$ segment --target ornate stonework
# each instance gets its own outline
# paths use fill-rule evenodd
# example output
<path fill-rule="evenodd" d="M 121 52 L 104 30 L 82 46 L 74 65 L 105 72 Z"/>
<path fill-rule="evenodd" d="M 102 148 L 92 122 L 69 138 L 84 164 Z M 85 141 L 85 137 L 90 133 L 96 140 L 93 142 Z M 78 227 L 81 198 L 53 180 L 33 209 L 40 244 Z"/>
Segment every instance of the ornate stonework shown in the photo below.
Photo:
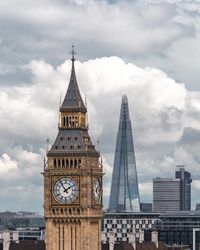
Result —
<path fill-rule="evenodd" d="M 86 116 L 87 110 L 81 97 L 76 79 L 74 64 L 75 61 L 73 49 L 72 60 L 72 65 L 71 76 L 67 92 L 60 109 L 60 117 L 58 134 L 56 139 L 50 150 L 47 153 L 47 158 L 44 171 L 44 211 L 46 223 L 46 250 L 101 250 L 101 228 L 102 206 L 102 166 L 99 160 L 99 155 L 91 141 L 89 136 Z"/>

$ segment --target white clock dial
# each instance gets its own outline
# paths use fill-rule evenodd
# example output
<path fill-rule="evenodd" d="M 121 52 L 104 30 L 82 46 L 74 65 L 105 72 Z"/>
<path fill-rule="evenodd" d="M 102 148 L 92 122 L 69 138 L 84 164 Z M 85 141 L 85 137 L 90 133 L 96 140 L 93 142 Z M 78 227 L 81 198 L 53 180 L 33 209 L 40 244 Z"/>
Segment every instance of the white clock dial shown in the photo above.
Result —
<path fill-rule="evenodd" d="M 78 186 L 77 181 L 70 177 L 61 177 L 63 178 L 59 178 L 54 184 L 53 189 L 53 195 L 56 201 L 63 204 L 70 204 L 74 202 L 77 198 L 79 194 Z"/>
<path fill-rule="evenodd" d="M 93 190 L 94 202 L 96 203 L 100 203 L 101 201 L 101 184 L 100 179 L 96 177 L 95 179 L 94 177 L 93 184 Z"/>

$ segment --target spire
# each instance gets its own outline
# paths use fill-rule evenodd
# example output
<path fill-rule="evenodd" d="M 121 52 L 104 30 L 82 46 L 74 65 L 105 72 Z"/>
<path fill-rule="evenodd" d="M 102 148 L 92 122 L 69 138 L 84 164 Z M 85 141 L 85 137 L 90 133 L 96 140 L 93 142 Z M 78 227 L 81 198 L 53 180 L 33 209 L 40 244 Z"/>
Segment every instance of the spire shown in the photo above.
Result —
<path fill-rule="evenodd" d="M 75 61 L 75 57 L 76 51 L 75 53 L 74 45 L 72 45 L 71 55 L 72 55 L 71 61 L 74 62 Z"/>
<path fill-rule="evenodd" d="M 76 78 L 75 69 L 75 57 L 76 51 L 75 53 L 74 45 L 72 45 L 71 55 L 72 55 L 71 59 L 72 63 L 70 80 L 66 94 L 62 104 L 60 108 L 60 111 L 76 110 L 80 111 L 87 112 L 87 110 L 82 99 L 77 82 Z"/>
<path fill-rule="evenodd" d="M 118 212 L 136 212 L 140 211 L 140 204 L 138 184 L 136 166 L 134 149 L 132 133 L 132 129 L 129 114 L 128 100 L 126 95 L 123 95 L 122 98 L 121 108 L 117 138 L 115 152 L 114 166 L 113 170 L 111 190 L 109 206 L 109 211 Z"/>

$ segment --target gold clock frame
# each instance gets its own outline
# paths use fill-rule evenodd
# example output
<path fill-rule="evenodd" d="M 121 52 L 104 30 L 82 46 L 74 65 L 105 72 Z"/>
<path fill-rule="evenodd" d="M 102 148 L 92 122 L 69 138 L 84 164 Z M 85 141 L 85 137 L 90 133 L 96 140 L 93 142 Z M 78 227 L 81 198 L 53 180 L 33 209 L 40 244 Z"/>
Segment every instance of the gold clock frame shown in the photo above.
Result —
<path fill-rule="evenodd" d="M 66 205 L 66 207 L 74 205 L 79 205 L 80 203 L 80 180 L 78 176 L 72 175 L 55 175 L 51 177 L 51 204 L 55 206 L 60 206 L 65 207 Z M 59 202 L 54 198 L 53 189 L 54 186 L 56 182 L 60 179 L 62 178 L 69 178 L 73 179 L 77 184 L 79 193 L 78 191 L 78 194 L 77 199 L 71 203 L 67 204 L 64 204 Z"/>
<path fill-rule="evenodd" d="M 91 188 L 92 194 L 91 193 L 92 197 L 91 195 L 92 198 L 92 204 L 97 206 L 101 206 L 102 204 L 102 177 L 97 175 L 96 175 L 92 177 L 92 190 Z M 94 194 L 94 182 L 97 178 L 99 180 L 100 188 L 100 192 L 99 190 L 100 194 L 99 200 L 98 203 L 95 199 Z"/>

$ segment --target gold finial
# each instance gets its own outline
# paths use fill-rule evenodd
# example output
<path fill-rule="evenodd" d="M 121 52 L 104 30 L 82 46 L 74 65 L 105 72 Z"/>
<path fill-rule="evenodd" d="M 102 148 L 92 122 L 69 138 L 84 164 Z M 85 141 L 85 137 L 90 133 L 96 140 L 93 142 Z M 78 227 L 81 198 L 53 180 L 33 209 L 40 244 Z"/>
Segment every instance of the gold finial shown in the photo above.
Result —
<path fill-rule="evenodd" d="M 100 154 L 100 140 L 98 136 L 97 141 L 97 149 Z"/>
<path fill-rule="evenodd" d="M 50 140 L 49 137 L 47 137 L 46 142 L 46 155 L 48 152 L 50 147 L 49 142 L 50 144 Z"/>
<path fill-rule="evenodd" d="M 74 48 L 74 44 L 72 45 L 71 56 L 72 54 L 71 60 L 74 61 L 75 61 L 75 55 L 76 53 Z"/>

